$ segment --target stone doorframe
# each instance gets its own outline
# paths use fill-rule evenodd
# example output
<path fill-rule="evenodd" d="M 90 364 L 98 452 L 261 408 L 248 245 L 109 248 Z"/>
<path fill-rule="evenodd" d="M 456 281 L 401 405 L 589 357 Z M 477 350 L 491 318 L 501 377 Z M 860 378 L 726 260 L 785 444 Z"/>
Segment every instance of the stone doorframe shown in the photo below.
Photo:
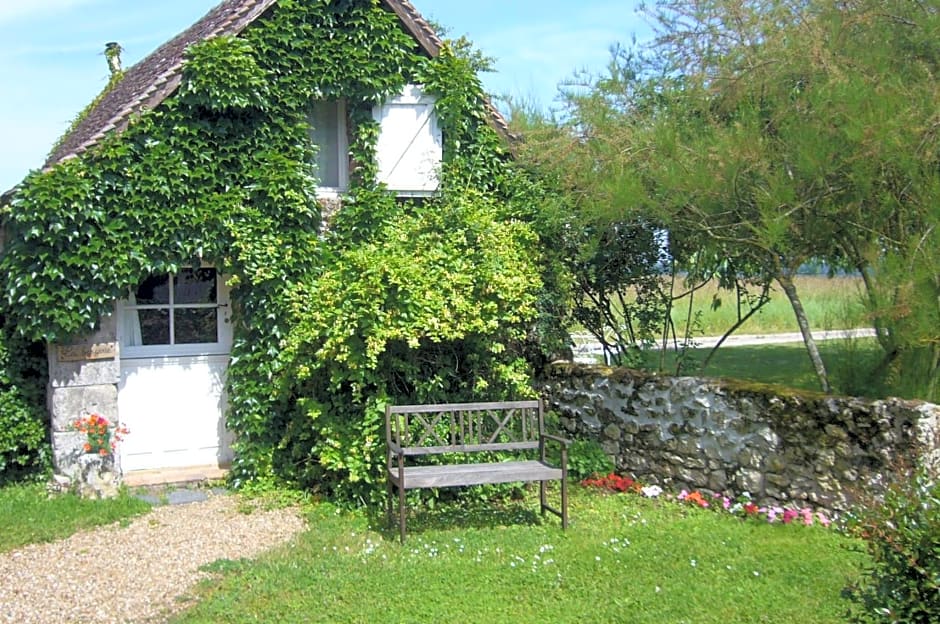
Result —
<path fill-rule="evenodd" d="M 85 435 L 71 429 L 75 420 L 93 413 L 99 414 L 113 424 L 118 424 L 118 384 L 120 373 L 119 347 L 117 339 L 116 312 L 100 318 L 98 329 L 92 334 L 78 341 L 62 344 L 49 343 L 48 348 L 48 370 L 47 403 L 51 424 L 51 438 L 54 470 L 60 483 L 67 479 L 71 484 L 80 476 L 80 459 L 84 452 Z M 121 474 L 119 453 L 113 453 L 113 469 L 116 476 Z"/>

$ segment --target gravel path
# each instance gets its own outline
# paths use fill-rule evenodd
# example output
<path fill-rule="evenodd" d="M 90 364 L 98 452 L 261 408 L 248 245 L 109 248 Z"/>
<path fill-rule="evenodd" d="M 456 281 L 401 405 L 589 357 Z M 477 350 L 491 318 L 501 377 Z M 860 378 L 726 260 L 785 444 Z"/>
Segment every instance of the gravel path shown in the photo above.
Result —
<path fill-rule="evenodd" d="M 214 496 L 203 502 L 159 507 L 123 528 L 113 525 L 79 533 L 59 542 L 32 545 L 0 555 L 0 622 L 33 623 L 96 622 L 161 622 L 170 614 L 185 607 L 185 594 L 194 584 L 207 575 L 199 571 L 200 566 L 221 559 L 251 558 L 266 550 L 289 540 L 306 526 L 295 510 L 284 509 L 246 513 L 238 511 L 238 499 L 234 496 Z"/>

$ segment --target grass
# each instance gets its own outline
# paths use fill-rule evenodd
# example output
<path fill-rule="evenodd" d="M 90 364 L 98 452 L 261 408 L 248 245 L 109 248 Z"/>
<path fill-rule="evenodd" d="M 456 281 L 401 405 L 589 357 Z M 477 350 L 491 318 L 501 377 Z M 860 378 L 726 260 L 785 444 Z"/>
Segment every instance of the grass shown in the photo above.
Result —
<path fill-rule="evenodd" d="M 571 500 L 572 524 L 564 533 L 553 516 L 543 522 L 534 511 L 534 498 L 501 509 L 444 507 L 416 514 L 405 546 L 378 519 L 319 505 L 310 514 L 311 529 L 284 547 L 253 561 L 221 561 L 206 568 L 215 575 L 195 592 L 198 603 L 174 622 L 459 622 L 677 622 L 715 623 L 796 621 L 825 623 L 841 621 L 847 606 L 839 594 L 864 560 L 857 543 L 830 529 L 764 524 L 633 495 L 608 495 L 574 486 Z"/>
<path fill-rule="evenodd" d="M 853 277 L 798 276 L 794 282 L 812 328 L 817 330 L 846 329 L 870 326 L 861 299 L 861 278 Z M 693 317 L 698 316 L 698 326 L 694 328 L 693 335 L 721 335 L 737 321 L 736 299 L 733 293 L 718 290 L 714 285 L 710 285 L 695 293 L 693 304 Z M 737 330 L 737 334 L 754 334 L 792 332 L 799 331 L 790 303 L 778 287 L 771 292 L 771 299 L 758 313 Z M 681 337 L 685 330 L 688 311 L 688 298 L 674 303 L 673 318 L 677 332 Z M 716 308 L 712 308 L 713 302 L 721 303 Z"/>
<path fill-rule="evenodd" d="M 711 349 L 691 349 L 683 365 L 682 374 L 730 378 L 778 384 L 792 388 L 819 391 L 819 383 L 803 342 L 795 343 L 750 345 L 720 348 L 704 370 L 700 366 Z M 870 385 L 864 373 L 872 368 L 883 354 L 875 339 L 857 339 L 821 341 L 818 345 L 830 376 L 830 380 L 837 392 L 855 396 L 881 396 L 882 389 Z M 675 373 L 677 354 L 671 350 L 667 355 L 664 370 Z M 655 369 L 659 364 L 659 351 L 647 353 L 648 368 Z"/>
<path fill-rule="evenodd" d="M 126 520 L 149 510 L 150 505 L 123 492 L 115 499 L 98 501 L 82 499 L 73 494 L 48 496 L 43 483 L 6 486 L 0 489 L 0 544 L 0 554 L 28 544 L 47 542 L 65 538 L 80 530 Z"/>

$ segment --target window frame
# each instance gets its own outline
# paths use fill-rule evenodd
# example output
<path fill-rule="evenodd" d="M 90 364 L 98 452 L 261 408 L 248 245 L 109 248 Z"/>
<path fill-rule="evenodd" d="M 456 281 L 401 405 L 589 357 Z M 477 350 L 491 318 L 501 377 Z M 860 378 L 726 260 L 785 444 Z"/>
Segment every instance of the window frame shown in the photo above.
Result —
<path fill-rule="evenodd" d="M 211 269 L 215 270 L 216 290 L 216 303 L 186 303 L 180 304 L 175 302 L 175 280 L 178 273 L 165 273 L 169 279 L 169 303 L 151 304 L 129 304 L 129 297 L 119 301 L 117 307 L 117 325 L 121 359 L 136 359 L 166 357 L 187 357 L 221 355 L 227 355 L 231 352 L 232 338 L 232 331 L 230 299 L 230 291 L 221 273 L 214 266 L 201 266 L 200 269 Z M 143 345 L 130 346 L 126 332 L 128 320 L 127 315 L 138 310 L 168 310 L 170 314 L 170 340 L 174 341 L 175 310 L 192 310 L 195 309 L 216 309 L 216 342 L 173 344 Z M 181 267 L 185 269 L 190 269 L 195 267 Z M 134 294 L 132 289 L 128 295 Z"/>

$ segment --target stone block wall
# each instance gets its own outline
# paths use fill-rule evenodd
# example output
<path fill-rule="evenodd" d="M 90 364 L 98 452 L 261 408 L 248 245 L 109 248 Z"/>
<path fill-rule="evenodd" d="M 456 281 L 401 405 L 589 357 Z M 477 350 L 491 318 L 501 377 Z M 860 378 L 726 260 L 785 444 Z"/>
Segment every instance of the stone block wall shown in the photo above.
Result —
<path fill-rule="evenodd" d="M 736 496 L 746 491 L 761 504 L 808 506 L 836 511 L 847 510 L 860 494 L 877 492 L 902 468 L 918 458 L 940 464 L 940 406 L 900 400 L 873 401 L 790 391 L 765 385 L 684 377 L 666 377 L 624 369 L 560 364 L 554 366 L 544 388 L 548 406 L 559 414 L 562 426 L 573 439 L 595 439 L 614 460 L 617 468 L 646 484 L 702 490 Z"/>
<path fill-rule="evenodd" d="M 112 314 L 101 319 L 98 330 L 82 340 L 65 344 L 51 344 L 48 349 L 49 377 L 47 392 L 47 403 L 50 415 L 53 461 L 56 474 L 74 481 L 81 470 L 80 459 L 84 452 L 85 435 L 73 430 L 71 426 L 75 420 L 93 413 L 99 414 L 113 423 L 118 423 L 118 385 L 120 373 L 119 352 L 116 333 L 116 315 Z M 116 453 L 113 466 L 116 474 L 121 474 Z"/>

